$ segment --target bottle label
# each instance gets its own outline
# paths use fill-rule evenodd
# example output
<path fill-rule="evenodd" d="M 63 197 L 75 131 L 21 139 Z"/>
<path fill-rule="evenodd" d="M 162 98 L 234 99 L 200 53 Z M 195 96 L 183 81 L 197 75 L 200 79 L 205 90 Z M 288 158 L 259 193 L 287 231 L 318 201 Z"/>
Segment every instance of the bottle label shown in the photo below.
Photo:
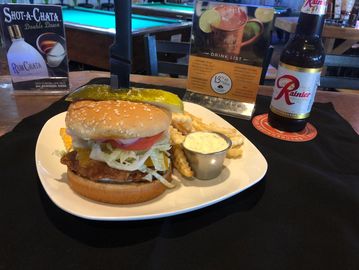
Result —
<path fill-rule="evenodd" d="M 45 61 L 42 55 L 32 46 L 28 43 L 22 38 L 14 39 L 12 44 L 9 49 L 7 53 L 8 64 L 10 73 L 12 77 L 12 82 L 20 82 L 25 81 L 36 80 L 50 77 L 49 76 L 48 69 Z"/>
<path fill-rule="evenodd" d="M 305 0 L 303 5 L 301 9 L 301 12 L 309 14 L 318 15 L 324 15 L 326 12 L 327 4 L 327 0 Z"/>
<path fill-rule="evenodd" d="M 271 111 L 276 114 L 287 118 L 296 119 L 305 119 L 309 116 L 314 99 L 315 93 L 320 81 L 321 68 L 302 68 L 280 63 L 274 87 L 272 99 L 270 107 Z"/>

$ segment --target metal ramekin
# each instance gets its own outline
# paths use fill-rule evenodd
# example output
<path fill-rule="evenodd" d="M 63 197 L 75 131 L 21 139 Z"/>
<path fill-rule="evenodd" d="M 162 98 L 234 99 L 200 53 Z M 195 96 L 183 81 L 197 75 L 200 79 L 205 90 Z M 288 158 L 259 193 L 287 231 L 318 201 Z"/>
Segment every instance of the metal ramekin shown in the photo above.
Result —
<path fill-rule="evenodd" d="M 190 164 L 190 165 L 194 172 L 194 176 L 199 179 L 203 180 L 207 180 L 212 179 L 218 176 L 221 172 L 223 168 L 224 159 L 225 159 L 227 151 L 231 147 L 232 143 L 230 139 L 226 136 L 220 133 L 214 132 L 208 132 L 210 133 L 214 133 L 220 136 L 226 140 L 228 147 L 221 151 L 205 154 L 197 152 L 192 150 L 186 149 L 186 147 L 182 144 L 185 154 Z"/>

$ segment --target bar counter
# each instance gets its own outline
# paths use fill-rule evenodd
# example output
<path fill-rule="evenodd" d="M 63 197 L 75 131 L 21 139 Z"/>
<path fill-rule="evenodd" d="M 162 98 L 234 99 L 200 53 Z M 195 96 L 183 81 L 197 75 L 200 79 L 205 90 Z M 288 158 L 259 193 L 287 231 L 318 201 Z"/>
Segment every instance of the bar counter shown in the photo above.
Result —
<path fill-rule="evenodd" d="M 0 76 L 0 136 L 13 129 L 13 127 L 24 118 L 34 114 L 44 109 L 62 97 L 62 95 L 37 95 L 15 94 L 11 86 L 11 80 L 9 76 Z M 316 101 L 321 103 L 332 102 L 337 112 L 352 125 L 353 129 L 359 134 L 359 109 L 357 105 L 359 102 L 359 94 L 336 92 L 318 91 L 316 97 Z M 161 85 L 182 88 L 186 88 L 187 79 L 179 78 L 174 78 L 150 76 L 131 74 L 131 81 L 133 82 L 157 85 Z M 78 72 L 71 72 L 70 77 L 71 91 L 97 77 L 109 77 L 109 72 L 89 71 L 82 71 Z M 259 90 L 259 94 L 266 95 L 271 95 L 273 89 L 268 86 L 261 86 Z"/>
<path fill-rule="evenodd" d="M 359 37 L 359 29 L 351 27 L 344 27 L 329 25 L 325 24 L 323 30 L 322 36 L 324 39 L 324 47 L 327 54 L 336 54 L 340 55 L 349 49 L 355 44 L 358 43 Z M 276 27 L 289 33 L 295 33 L 296 28 L 298 19 L 298 17 L 278 17 L 275 21 L 275 27 Z M 341 39 L 346 40 L 338 46 L 334 47 L 336 39 Z"/>

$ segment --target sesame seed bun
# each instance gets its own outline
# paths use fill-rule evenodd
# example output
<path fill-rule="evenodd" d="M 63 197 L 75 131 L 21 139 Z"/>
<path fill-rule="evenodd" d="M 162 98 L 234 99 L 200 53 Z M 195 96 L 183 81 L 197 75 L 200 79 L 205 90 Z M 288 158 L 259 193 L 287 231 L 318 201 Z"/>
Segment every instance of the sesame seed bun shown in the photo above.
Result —
<path fill-rule="evenodd" d="M 68 183 L 72 190 L 85 197 L 96 201 L 114 204 L 131 204 L 145 202 L 160 196 L 167 188 L 158 180 L 154 180 L 151 182 L 146 182 L 126 183 L 116 184 L 97 182 L 92 181 L 82 177 L 74 173 L 69 169 L 67 172 Z M 171 170 L 168 170 L 164 176 L 169 182 L 171 179 Z"/>
<path fill-rule="evenodd" d="M 164 109 L 147 104 L 119 100 L 97 101 L 84 100 L 75 102 L 70 104 L 65 120 L 67 128 L 70 133 L 84 139 L 118 138 L 125 139 L 147 137 L 155 135 L 163 131 L 168 129 L 171 121 L 171 113 Z"/>

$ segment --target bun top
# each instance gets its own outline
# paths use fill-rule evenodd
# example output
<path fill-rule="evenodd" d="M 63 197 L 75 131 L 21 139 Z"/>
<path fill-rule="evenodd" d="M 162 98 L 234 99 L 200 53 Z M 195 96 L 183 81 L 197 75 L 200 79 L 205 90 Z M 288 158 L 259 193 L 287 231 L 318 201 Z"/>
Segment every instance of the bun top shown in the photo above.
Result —
<path fill-rule="evenodd" d="M 167 130 L 171 122 L 171 113 L 164 109 L 148 104 L 118 100 L 96 101 L 84 100 L 71 103 L 68 109 L 65 121 L 66 126 L 70 133 L 84 139 L 101 139 L 120 138 L 124 139 L 146 137 L 155 135 L 165 130 Z"/>

